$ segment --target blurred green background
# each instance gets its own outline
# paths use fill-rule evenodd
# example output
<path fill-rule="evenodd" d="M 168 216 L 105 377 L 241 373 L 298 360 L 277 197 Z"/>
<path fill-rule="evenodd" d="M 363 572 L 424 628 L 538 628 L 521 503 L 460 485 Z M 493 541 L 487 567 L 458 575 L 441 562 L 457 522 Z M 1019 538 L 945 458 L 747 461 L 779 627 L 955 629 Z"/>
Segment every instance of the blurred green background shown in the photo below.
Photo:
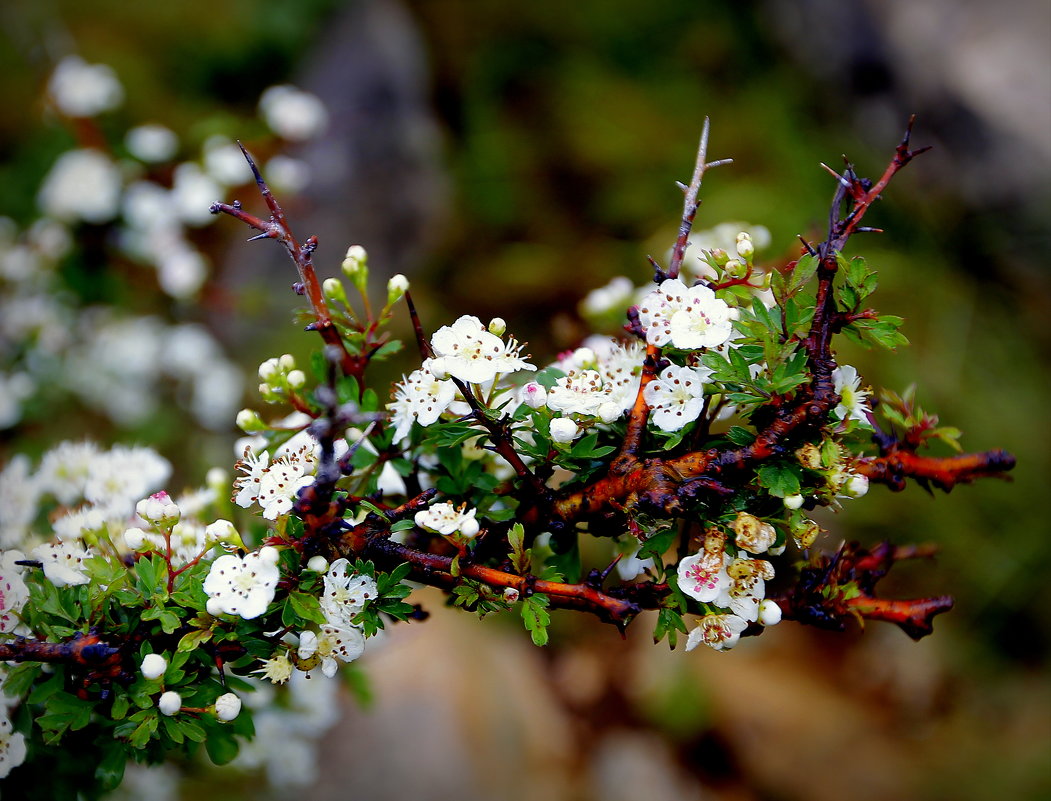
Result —
<path fill-rule="evenodd" d="M 626 643 L 591 621 L 558 620 L 558 635 L 548 654 L 520 652 L 520 633 L 486 625 L 488 639 L 516 656 L 516 670 L 487 692 L 478 663 L 448 652 L 434 669 L 446 678 L 387 687 L 379 678 L 377 704 L 370 716 L 348 710 L 348 719 L 389 739 L 344 732 L 360 765 L 344 792 L 367 791 L 366 798 L 402 797 L 412 782 L 375 744 L 393 751 L 409 726 L 434 734 L 412 746 L 442 754 L 444 731 L 461 732 L 464 775 L 441 769 L 442 759 L 419 759 L 432 798 L 524 798 L 528 788 L 545 788 L 546 798 L 619 798 L 631 784 L 613 781 L 619 753 L 648 754 L 648 764 L 667 765 L 668 795 L 721 799 L 1040 797 L 1051 790 L 1051 688 L 1048 687 L 1051 527 L 1038 500 L 1048 489 L 1051 10 L 1037 0 L 998 4 L 998 14 L 978 2 L 460 2 L 191 0 L 168 4 L 129 4 L 118 0 L 7 2 L 0 11 L 0 213 L 26 223 L 34 215 L 35 186 L 73 134 L 48 116 L 39 101 L 57 59 L 76 51 L 88 61 L 110 63 L 124 83 L 127 102 L 102 122 L 114 131 L 153 119 L 179 132 L 187 148 L 218 132 L 250 141 L 259 133 L 250 121 L 261 90 L 286 80 L 320 95 L 333 113 L 328 137 L 297 150 L 316 176 L 303 197 L 289 206 L 301 234 L 319 233 L 321 272 L 332 275 L 350 242 L 369 247 L 377 291 L 394 272 L 409 273 L 426 326 L 433 328 L 462 313 L 504 317 L 540 363 L 577 342 L 576 304 L 590 290 L 624 274 L 642 284 L 648 254 L 662 260 L 676 229 L 682 199 L 673 182 L 688 179 L 702 120 L 712 118 L 711 156 L 736 163 L 708 174 L 698 229 L 730 219 L 768 226 L 774 243 L 759 260 L 780 263 L 798 252 L 797 234 L 820 239 L 833 186 L 818 164 L 848 155 L 861 174 L 877 176 L 893 151 L 906 119 L 918 115 L 913 143 L 936 148 L 898 176 L 870 216 L 887 233 L 857 238 L 850 247 L 881 271 L 876 305 L 904 318 L 912 345 L 893 356 L 841 347 L 868 382 L 900 390 L 917 381 L 919 403 L 963 430 L 968 451 L 1004 447 L 1019 457 L 1012 482 L 989 481 L 932 499 L 916 486 L 897 496 L 879 488 L 828 522 L 833 546 L 840 539 L 936 542 L 943 547 L 937 562 L 900 567 L 884 586 L 889 594 L 957 596 L 957 608 L 938 620 L 931 640 L 913 646 L 896 630 L 833 637 L 786 627 L 729 654 L 649 655 L 644 621 Z M 241 244 L 243 231 L 229 220 L 201 234 L 216 271 L 198 304 L 171 306 L 159 294 L 127 293 L 118 302 L 183 320 L 204 321 L 250 372 L 266 356 L 316 344 L 288 328 L 291 278 L 280 254 Z M 137 432 L 177 460 L 177 477 L 188 484 L 228 450 L 236 432 L 202 434 L 200 447 L 174 422 Z M 549 698 L 529 713 L 542 741 L 553 726 L 564 732 L 564 748 L 535 764 L 490 742 L 521 730 L 519 705 L 501 694 Z M 85 432 L 83 411 L 72 406 L 0 439 L 2 460 Z M 486 708 L 472 717 L 438 721 L 384 695 L 405 691 L 413 699 L 422 687 Z M 435 622 L 432 649 L 394 642 L 380 659 L 390 684 L 400 647 L 424 660 L 449 641 L 477 643 L 467 619 Z M 475 763 L 484 757 L 501 763 L 502 779 L 494 787 Z M 93 426 L 92 436 L 118 441 L 126 433 Z"/>

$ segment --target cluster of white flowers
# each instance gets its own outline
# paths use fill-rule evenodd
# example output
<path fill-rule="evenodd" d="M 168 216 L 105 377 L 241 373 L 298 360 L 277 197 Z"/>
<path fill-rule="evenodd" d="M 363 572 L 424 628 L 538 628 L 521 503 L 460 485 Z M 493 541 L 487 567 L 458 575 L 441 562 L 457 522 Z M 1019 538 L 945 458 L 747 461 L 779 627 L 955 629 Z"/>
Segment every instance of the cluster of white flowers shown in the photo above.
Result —
<path fill-rule="evenodd" d="M 280 577 L 278 566 L 279 551 L 270 545 L 242 557 L 230 554 L 218 557 L 212 564 L 202 587 L 209 596 L 207 608 L 210 615 L 235 614 L 247 620 L 261 616 L 274 598 L 277 583 Z"/>
<path fill-rule="evenodd" d="M 266 519 L 274 520 L 291 510 L 299 490 L 313 482 L 316 463 L 314 452 L 316 445 L 304 444 L 294 450 L 288 451 L 271 462 L 269 453 L 263 450 L 257 457 L 250 446 L 246 447 L 241 460 L 237 461 L 237 467 L 245 474 L 235 480 L 234 485 L 237 492 L 233 500 L 243 508 L 250 508 L 254 503 L 259 505 Z"/>
<path fill-rule="evenodd" d="M 324 589 L 320 603 L 326 622 L 319 627 L 319 631 L 305 630 L 300 635 L 297 656 L 302 660 L 319 659 L 323 675 L 330 678 L 335 675 L 341 663 L 348 663 L 360 657 L 365 648 L 365 637 L 361 627 L 353 622 L 355 616 L 364 609 L 366 602 L 377 597 L 378 589 L 373 578 L 351 572 L 349 561 L 342 557 L 330 565 L 323 579 Z"/>
<path fill-rule="evenodd" d="M 63 113 L 71 117 L 92 117 L 120 106 L 124 98 L 123 88 L 111 67 L 103 64 L 89 64 L 75 54 L 66 57 L 59 63 L 49 79 L 48 94 L 55 106 Z"/>
<path fill-rule="evenodd" d="M 725 302 L 717 298 L 712 290 L 702 284 L 688 287 L 678 278 L 664 280 L 659 287 L 648 293 L 638 307 L 640 324 L 645 331 L 647 342 L 653 345 L 664 346 L 669 344 L 673 347 L 686 350 L 705 348 L 715 348 L 729 341 L 733 330 L 733 311 Z"/>
<path fill-rule="evenodd" d="M 743 511 L 733 523 L 737 553 L 734 557 L 726 550 L 726 534 L 715 528 L 707 530 L 701 551 L 681 559 L 677 569 L 679 589 L 701 603 L 729 611 L 708 613 L 690 635 L 685 650 L 691 650 L 702 642 L 718 650 L 731 649 L 749 623 L 757 622 L 763 625 L 773 625 L 780 621 L 780 611 L 775 603 L 765 598 L 765 583 L 775 576 L 771 562 L 744 555 L 769 552 L 777 537 L 772 526 Z"/>
<path fill-rule="evenodd" d="M 707 368 L 680 367 L 673 364 L 665 368 L 655 379 L 648 383 L 644 390 L 644 397 L 651 410 L 651 419 L 661 430 L 671 432 L 679 430 L 699 417 L 704 405 L 703 385 L 712 372 Z"/>

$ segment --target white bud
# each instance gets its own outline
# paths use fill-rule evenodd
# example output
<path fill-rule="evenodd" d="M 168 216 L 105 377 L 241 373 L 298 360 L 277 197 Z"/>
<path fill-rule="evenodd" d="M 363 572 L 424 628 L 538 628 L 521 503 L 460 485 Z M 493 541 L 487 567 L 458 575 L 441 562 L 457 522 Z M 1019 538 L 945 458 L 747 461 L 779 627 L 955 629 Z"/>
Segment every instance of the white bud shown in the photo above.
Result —
<path fill-rule="evenodd" d="M 294 357 L 290 354 L 285 353 L 281 356 L 278 361 L 279 366 L 282 372 L 288 372 L 294 370 L 296 367 L 296 363 Z"/>
<path fill-rule="evenodd" d="M 127 529 L 124 533 L 124 540 L 125 544 L 130 550 L 135 551 L 142 549 L 145 543 L 145 532 L 140 528 L 135 527 Z"/>
<path fill-rule="evenodd" d="M 331 302 L 339 302 L 347 305 L 348 303 L 344 286 L 338 278 L 332 277 L 324 280 L 322 287 L 325 298 Z"/>
<path fill-rule="evenodd" d="M 280 372 L 280 366 L 277 358 L 269 358 L 259 365 L 258 371 L 258 375 L 264 382 L 268 382 L 277 376 Z"/>
<path fill-rule="evenodd" d="M 367 254 L 364 248 L 360 245 L 352 245 L 348 249 L 345 257 L 341 265 L 341 269 L 346 276 L 352 279 L 359 290 L 363 288 L 367 281 Z"/>
<path fill-rule="evenodd" d="M 476 519 L 471 517 L 464 520 L 459 527 L 459 532 L 464 536 L 469 538 L 476 536 L 479 530 L 479 525 Z"/>
<path fill-rule="evenodd" d="M 302 389 L 306 383 L 306 375 L 302 370 L 294 369 L 289 372 L 287 376 L 288 386 L 294 390 Z"/>
<path fill-rule="evenodd" d="M 239 714 L 242 702 L 238 696 L 232 692 L 228 692 L 216 699 L 215 704 L 215 709 L 217 717 L 220 721 L 228 722 L 234 720 Z"/>
<path fill-rule="evenodd" d="M 783 503 L 786 508 L 790 510 L 794 510 L 798 509 L 802 506 L 804 499 L 801 493 L 787 496 L 783 499 Z"/>
<path fill-rule="evenodd" d="M 503 318 L 495 317 L 489 322 L 488 331 L 496 336 L 502 336 L 506 331 L 506 322 Z"/>
<path fill-rule="evenodd" d="M 174 715 L 181 709 L 182 703 L 180 695 L 173 691 L 167 691 L 159 697 L 158 706 L 161 713 L 168 716 Z"/>
<path fill-rule="evenodd" d="M 404 296 L 408 290 L 410 285 L 408 280 L 404 275 L 399 273 L 390 278 L 387 285 L 387 306 L 392 305 Z"/>
<path fill-rule="evenodd" d="M 179 520 L 181 513 L 178 507 L 171 499 L 167 492 L 161 491 L 139 501 L 136 505 L 136 513 L 143 519 L 149 522 L 160 525 L 173 525 Z"/>
<path fill-rule="evenodd" d="M 276 547 L 270 546 L 265 546 L 259 550 L 259 557 L 261 562 L 273 565 L 277 564 L 280 556 L 280 552 Z"/>
<path fill-rule="evenodd" d="M 205 541 L 208 543 L 217 543 L 224 542 L 239 545 L 243 544 L 239 534 L 232 522 L 225 519 L 217 519 L 205 528 Z"/>
<path fill-rule="evenodd" d="M 522 403 L 534 409 L 540 408 L 545 405 L 547 398 L 547 392 L 545 387 L 537 382 L 533 381 L 523 385 L 520 393 Z"/>
<path fill-rule="evenodd" d="M 764 599 L 760 604 L 758 610 L 758 622 L 764 626 L 772 626 L 778 624 L 782 618 L 782 612 L 779 606 L 773 600 Z"/>
<path fill-rule="evenodd" d="M 504 600 L 510 603 L 518 602 L 521 593 L 516 588 L 510 587 L 506 587 L 503 592 Z"/>
<path fill-rule="evenodd" d="M 328 560 L 324 557 L 320 555 L 315 555 L 309 559 L 306 566 L 308 570 L 319 573 L 323 573 L 327 571 L 328 565 Z"/>
<path fill-rule="evenodd" d="M 746 232 L 740 232 L 736 238 L 736 249 L 739 256 L 749 263 L 754 253 L 754 246 L 750 235 Z"/>
<path fill-rule="evenodd" d="M 566 443 L 573 441 L 579 433 L 579 428 L 575 422 L 568 418 L 554 418 L 550 424 L 550 436 L 555 442 Z"/>
<path fill-rule="evenodd" d="M 869 480 L 867 476 L 859 474 L 851 474 L 844 483 L 841 489 L 843 494 L 850 498 L 858 498 L 862 497 L 867 493 L 869 486 Z"/>
<path fill-rule="evenodd" d="M 236 425 L 243 431 L 250 434 L 265 430 L 266 426 L 258 413 L 254 410 L 246 408 L 238 412 L 236 419 Z"/>
<path fill-rule="evenodd" d="M 167 668 L 167 660 L 159 654 L 152 653 L 146 655 L 143 659 L 140 668 L 142 674 L 146 679 L 151 680 L 157 679 L 163 676 Z"/>

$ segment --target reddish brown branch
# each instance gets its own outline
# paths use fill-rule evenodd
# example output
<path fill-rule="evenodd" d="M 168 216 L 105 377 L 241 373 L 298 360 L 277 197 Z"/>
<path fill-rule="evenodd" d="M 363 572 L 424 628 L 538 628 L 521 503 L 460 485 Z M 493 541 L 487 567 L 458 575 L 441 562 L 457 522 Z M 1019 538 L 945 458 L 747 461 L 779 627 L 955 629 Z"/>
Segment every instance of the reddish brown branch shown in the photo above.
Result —
<path fill-rule="evenodd" d="M 1015 457 L 1003 449 L 946 457 L 922 457 L 908 450 L 895 448 L 883 455 L 875 457 L 864 457 L 856 461 L 854 469 L 873 481 L 884 484 L 897 492 L 905 488 L 907 477 L 929 483 L 947 492 L 959 483 L 970 483 L 979 478 L 988 477 L 1002 477 L 1015 466 Z"/>
<path fill-rule="evenodd" d="M 86 633 L 78 632 L 68 641 L 55 643 L 18 637 L 9 642 L 0 643 L 0 661 L 24 662 L 29 661 L 48 663 L 63 663 L 91 670 L 95 677 L 113 679 L 121 673 L 121 649 L 105 642 L 94 632 Z"/>

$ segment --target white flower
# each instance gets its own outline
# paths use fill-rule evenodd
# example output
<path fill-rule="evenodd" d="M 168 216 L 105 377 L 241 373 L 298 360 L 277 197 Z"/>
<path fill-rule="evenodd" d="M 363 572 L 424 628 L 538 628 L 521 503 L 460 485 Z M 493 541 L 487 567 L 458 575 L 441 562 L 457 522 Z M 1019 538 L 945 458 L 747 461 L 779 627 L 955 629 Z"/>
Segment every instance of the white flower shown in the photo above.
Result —
<path fill-rule="evenodd" d="M 217 698 L 214 705 L 217 718 L 221 721 L 228 722 L 234 720 L 240 713 L 242 704 L 241 700 L 235 693 L 229 692 L 222 695 Z"/>
<path fill-rule="evenodd" d="M 291 510 L 300 489 L 311 484 L 314 480 L 312 473 L 315 464 L 312 445 L 305 445 L 285 453 L 268 465 L 269 455 L 264 450 L 258 457 L 254 456 L 250 446 L 245 448 L 242 459 L 237 462 L 237 466 L 245 475 L 235 480 L 234 485 L 238 491 L 234 499 L 241 508 L 248 508 L 256 501 L 263 510 L 263 517 L 273 520 Z"/>
<path fill-rule="evenodd" d="M 55 544 L 44 544 L 34 548 L 30 554 L 31 558 L 41 562 L 44 570 L 45 577 L 57 587 L 82 585 L 89 583 L 90 579 L 83 567 L 83 562 L 92 555 L 91 550 L 76 542 L 64 542 Z"/>
<path fill-rule="evenodd" d="M 145 679 L 154 680 L 162 677 L 165 673 L 168 665 L 167 661 L 161 654 L 151 653 L 144 657 L 140 666 L 140 670 Z"/>
<path fill-rule="evenodd" d="M 448 408 L 456 396 L 456 385 L 450 380 L 439 380 L 428 369 L 417 369 L 399 384 L 394 385 L 395 394 L 392 402 L 387 405 L 395 430 L 394 440 L 399 443 L 408 436 L 414 419 L 424 426 L 432 425 Z"/>
<path fill-rule="evenodd" d="M 584 315 L 593 317 L 605 314 L 612 311 L 623 313 L 631 304 L 631 299 L 635 291 L 635 286 L 631 280 L 623 276 L 619 276 L 614 278 L 605 286 L 590 291 L 581 302 L 580 309 Z"/>
<path fill-rule="evenodd" d="M 20 612 L 29 598 L 29 591 L 22 577 L 23 567 L 14 563 L 25 558 L 20 551 L 7 551 L 0 553 L 0 633 L 10 633 L 21 623 Z"/>
<path fill-rule="evenodd" d="M 690 634 L 685 648 L 686 652 L 692 650 L 702 642 L 717 651 L 732 648 L 738 641 L 742 632 L 747 628 L 748 622 L 738 616 L 730 614 L 710 614 L 702 618 L 697 626 Z"/>
<path fill-rule="evenodd" d="M 24 735 L 19 732 L 13 732 L 13 727 L 6 714 L 0 713 L 0 779 L 7 777 L 11 770 L 24 762 L 27 752 Z"/>
<path fill-rule="evenodd" d="M 743 558 L 736 558 L 725 568 L 730 581 L 730 585 L 723 589 L 715 600 L 716 605 L 729 609 L 736 615 L 749 622 L 757 620 L 759 612 L 759 606 L 765 595 L 765 580 L 773 578 L 774 572 L 772 565 L 768 561 Z"/>
<path fill-rule="evenodd" d="M 0 472 L 0 548 L 8 548 L 22 545 L 29 528 L 37 514 L 39 497 L 44 487 L 39 471 L 35 476 L 31 475 L 29 458 L 23 454 L 16 454 Z"/>
<path fill-rule="evenodd" d="M 597 416 L 599 408 L 610 399 L 610 390 L 605 386 L 601 375 L 595 370 L 588 369 L 571 373 L 558 379 L 547 393 L 547 406 L 554 411 L 559 411 L 565 414 L 575 414 Z"/>
<path fill-rule="evenodd" d="M 349 572 L 350 563 L 346 558 L 340 558 L 332 563 L 324 577 L 324 589 L 320 602 L 321 608 L 329 622 L 338 625 L 349 625 L 353 617 L 363 610 L 365 603 L 377 597 L 378 589 L 375 581 L 369 576 Z"/>
<path fill-rule="evenodd" d="M 0 429 L 10 428 L 19 422 L 23 414 L 22 402 L 31 397 L 36 388 L 35 383 L 29 375 L 23 372 L 16 372 L 9 375 L 0 372 Z"/>
<path fill-rule="evenodd" d="M 710 370 L 679 366 L 672 364 L 662 370 L 659 376 L 647 384 L 643 392 L 645 400 L 651 408 L 651 419 L 663 431 L 678 431 L 699 416 L 703 408 L 703 383 L 711 374 Z"/>
<path fill-rule="evenodd" d="M 711 603 L 729 586 L 730 580 L 725 571 L 726 555 L 722 550 L 712 551 L 703 549 L 697 553 L 682 559 L 677 567 L 678 584 L 681 591 L 702 603 Z"/>
<path fill-rule="evenodd" d="M 233 142 L 220 134 L 207 138 L 203 146 L 203 159 L 205 168 L 208 174 L 219 183 L 229 186 L 234 186 L 251 182 L 253 178 L 253 174 L 239 147 Z"/>
<path fill-rule="evenodd" d="M 565 417 L 555 418 L 550 421 L 549 431 L 552 440 L 561 443 L 568 443 L 573 441 L 581 432 L 579 427 L 572 419 Z"/>
<path fill-rule="evenodd" d="M 210 211 L 210 205 L 222 196 L 222 186 L 213 178 L 204 172 L 197 164 L 190 162 L 183 162 L 174 169 L 171 197 L 176 213 L 183 222 L 191 226 L 202 226 L 207 224 L 214 218 Z"/>
<path fill-rule="evenodd" d="M 426 509 L 418 511 L 413 518 L 416 525 L 431 531 L 447 536 L 459 531 L 464 536 L 471 537 L 477 534 L 479 527 L 475 517 L 476 509 L 461 505 L 458 509 L 450 502 L 434 503 Z"/>
<path fill-rule="evenodd" d="M 108 157 L 99 151 L 87 149 L 65 151 L 57 160 L 44 180 L 37 197 L 38 204 L 42 211 L 49 216 L 64 222 L 75 222 L 81 220 L 91 223 L 105 223 L 118 213 L 122 181 L 119 169 Z"/>
<path fill-rule="evenodd" d="M 307 163 L 302 160 L 279 154 L 271 158 L 266 164 L 263 171 L 271 187 L 285 194 L 297 194 L 301 192 L 309 185 L 311 178 L 311 169 Z"/>
<path fill-rule="evenodd" d="M 519 370 L 536 370 L 535 366 L 527 363 L 520 356 L 521 348 L 513 338 L 506 343 L 486 329 L 478 318 L 466 315 L 461 317 L 450 326 L 443 326 L 431 337 L 431 345 L 436 357 L 427 361 L 424 366 L 438 374 L 446 373 L 468 383 L 482 383 L 492 380 L 499 374 L 513 373 Z"/>
<path fill-rule="evenodd" d="M 158 707 L 160 712 L 168 717 L 177 714 L 181 708 L 182 704 L 181 696 L 177 692 L 169 690 L 163 693 L 158 700 Z"/>
<path fill-rule="evenodd" d="M 292 141 L 303 141 L 314 137 L 323 132 L 328 122 L 328 113 L 322 101 L 316 96 L 289 85 L 279 85 L 268 88 L 262 95 L 259 102 L 259 108 L 268 126 L 279 136 Z"/>
<path fill-rule="evenodd" d="M 253 619 L 263 614 L 275 595 L 275 590 L 280 574 L 277 564 L 279 554 L 276 548 L 268 546 L 247 555 L 243 559 L 234 555 L 222 555 L 214 561 L 203 585 L 205 592 L 209 595 L 208 610 L 210 614 L 236 614 L 245 619 Z"/>
<path fill-rule="evenodd" d="M 732 334 L 731 310 L 727 304 L 716 297 L 713 291 L 704 285 L 688 287 L 678 279 L 668 279 L 661 283 L 660 287 L 648 293 L 639 305 L 639 320 L 646 333 L 647 343 L 659 346 L 671 343 L 674 347 L 684 349 L 713 348 L 725 343 Z"/>
<path fill-rule="evenodd" d="M 848 365 L 841 365 L 831 372 L 836 393 L 840 395 L 840 403 L 832 410 L 842 420 L 855 420 L 869 427 L 870 425 L 867 415 L 870 411 L 867 401 L 870 392 L 860 389 L 860 378 L 855 367 Z"/>
<path fill-rule="evenodd" d="M 332 624 L 325 624 L 320 627 L 320 635 L 318 639 L 318 652 L 322 658 L 322 671 L 325 676 L 330 678 L 335 675 L 339 662 L 348 663 L 357 659 L 363 653 L 365 646 L 365 639 L 362 630 L 355 626 L 347 626 Z"/>
<path fill-rule="evenodd" d="M 772 626 L 778 624 L 782 618 L 782 611 L 776 602 L 766 599 L 760 603 L 759 608 L 758 622 L 764 626 Z"/>
<path fill-rule="evenodd" d="M 281 650 L 269 659 L 263 661 L 262 667 L 252 672 L 261 676 L 274 684 L 282 684 L 288 682 L 293 672 L 293 665 L 286 652 Z"/>
<path fill-rule="evenodd" d="M 157 124 L 147 124 L 131 128 L 125 136 L 125 145 L 130 153 L 136 158 L 147 163 L 157 163 L 167 161 L 174 156 L 178 148 L 178 139 L 174 132 L 164 126 Z"/>
<path fill-rule="evenodd" d="M 103 64 L 88 64 L 78 56 L 72 55 L 64 58 L 52 74 L 48 84 L 48 93 L 59 110 L 70 117 L 91 117 L 119 106 L 123 99 L 123 89 L 112 68 Z"/>

